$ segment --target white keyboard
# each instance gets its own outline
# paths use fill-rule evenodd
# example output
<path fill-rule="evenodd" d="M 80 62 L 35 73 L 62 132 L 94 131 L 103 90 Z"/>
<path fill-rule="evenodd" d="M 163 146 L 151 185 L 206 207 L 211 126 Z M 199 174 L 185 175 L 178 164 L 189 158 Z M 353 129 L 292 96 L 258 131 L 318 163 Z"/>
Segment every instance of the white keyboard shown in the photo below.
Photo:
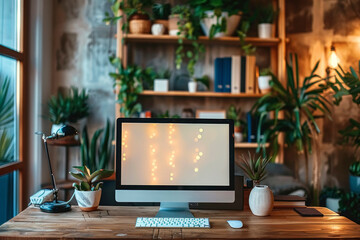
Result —
<path fill-rule="evenodd" d="M 210 228 L 209 218 L 160 218 L 138 217 L 136 223 L 135 227 L 140 228 Z"/>

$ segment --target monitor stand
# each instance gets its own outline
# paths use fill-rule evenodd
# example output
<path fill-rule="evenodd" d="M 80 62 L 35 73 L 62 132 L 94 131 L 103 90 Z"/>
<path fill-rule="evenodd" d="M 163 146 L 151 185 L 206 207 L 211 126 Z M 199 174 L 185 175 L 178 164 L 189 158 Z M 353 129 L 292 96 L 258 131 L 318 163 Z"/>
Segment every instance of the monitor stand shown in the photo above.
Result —
<path fill-rule="evenodd" d="M 185 202 L 161 202 L 159 211 L 156 216 L 156 217 L 177 218 L 194 218 L 193 214 L 190 212 L 189 207 L 189 203 Z"/>

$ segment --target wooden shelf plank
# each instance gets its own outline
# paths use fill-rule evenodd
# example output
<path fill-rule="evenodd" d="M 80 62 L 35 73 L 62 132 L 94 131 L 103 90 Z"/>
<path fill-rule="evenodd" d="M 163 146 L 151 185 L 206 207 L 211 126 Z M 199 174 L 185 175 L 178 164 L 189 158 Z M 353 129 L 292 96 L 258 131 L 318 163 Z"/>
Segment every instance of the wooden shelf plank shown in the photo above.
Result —
<path fill-rule="evenodd" d="M 161 92 L 157 92 L 148 90 L 144 90 L 140 95 L 145 96 L 159 96 L 180 97 L 212 97 L 233 98 L 259 98 L 263 96 L 263 94 L 254 93 L 252 94 L 241 93 L 237 94 L 227 93 L 212 92 L 208 91 L 204 92 L 199 92 L 191 93 L 187 91 L 175 91 Z"/>
<path fill-rule="evenodd" d="M 235 148 L 257 148 L 258 146 L 258 144 L 256 143 L 244 142 L 240 142 L 242 143 L 235 143 Z M 268 144 L 267 142 L 265 145 L 266 148 L 270 146 L 269 142 Z"/>
<path fill-rule="evenodd" d="M 159 43 L 177 43 L 178 39 L 178 36 L 163 35 L 155 36 L 151 34 L 127 34 L 125 38 L 126 42 L 136 42 Z M 199 42 L 206 44 L 219 44 L 240 45 L 239 37 L 224 37 L 214 38 L 210 40 L 207 36 L 199 36 Z M 265 39 L 254 37 L 247 37 L 246 42 L 254 45 L 255 46 L 276 46 L 281 43 L 281 38 L 269 38 Z M 184 40 L 185 43 L 190 41 Z"/>

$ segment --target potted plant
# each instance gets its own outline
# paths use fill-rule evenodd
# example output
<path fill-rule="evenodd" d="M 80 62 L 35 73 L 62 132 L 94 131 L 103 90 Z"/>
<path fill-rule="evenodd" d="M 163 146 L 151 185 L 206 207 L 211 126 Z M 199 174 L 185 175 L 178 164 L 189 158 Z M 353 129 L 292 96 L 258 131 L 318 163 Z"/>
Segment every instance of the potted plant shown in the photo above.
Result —
<path fill-rule="evenodd" d="M 350 176 L 349 175 L 350 190 L 355 193 L 360 194 L 360 161 L 356 161 L 351 164 L 349 168 Z"/>
<path fill-rule="evenodd" d="M 261 69 L 259 74 L 258 81 L 258 85 L 261 92 L 262 93 L 266 93 L 270 92 L 271 88 L 270 86 L 270 82 L 272 78 L 272 72 L 270 68 L 263 68 L 265 69 Z"/>
<path fill-rule="evenodd" d="M 261 98 L 254 104 L 253 109 L 260 117 L 258 127 L 258 142 L 264 145 L 267 141 L 272 143 L 272 156 L 276 156 L 279 148 L 277 139 L 280 133 L 284 133 L 285 144 L 289 147 L 295 147 L 299 155 L 304 153 L 305 159 L 305 181 L 310 184 L 309 177 L 309 156 L 313 150 L 319 151 L 319 142 L 318 138 L 320 131 L 315 118 L 326 117 L 331 118 L 331 113 L 329 109 L 329 103 L 322 94 L 327 90 L 326 81 L 315 73 L 320 62 L 316 63 L 310 75 L 305 77 L 303 81 L 299 80 L 297 55 L 296 54 L 293 61 L 291 54 L 290 59 L 287 63 L 287 80 L 284 86 L 274 75 L 270 84 L 272 91 Z M 320 160 L 317 154 L 313 154 L 312 181 L 314 192 L 314 204 L 317 204 L 320 186 Z M 298 161 L 294 160 L 296 178 L 298 179 Z M 268 114 L 274 114 L 272 119 L 268 119 Z M 283 112 L 283 118 L 279 118 L 279 112 Z M 315 112 L 321 112 L 323 115 L 315 114 Z M 262 138 L 259 137 L 262 133 Z"/>
<path fill-rule="evenodd" d="M 205 0 L 195 0 L 190 2 L 191 7 L 195 9 L 195 15 L 201 19 L 201 26 L 206 36 L 210 38 L 217 37 L 228 36 L 232 36 L 237 28 L 240 22 L 243 8 L 247 5 L 247 1 L 239 1 L 225 0 L 221 1 Z"/>
<path fill-rule="evenodd" d="M 339 202 L 339 210 L 341 214 L 341 215 L 345 216 L 358 224 L 360 224 L 360 194 L 357 194 L 353 192 L 349 192 L 351 193 L 344 193 Z"/>
<path fill-rule="evenodd" d="M 242 142 L 243 140 L 242 129 L 242 125 L 245 123 L 240 119 L 241 109 L 239 108 L 237 108 L 233 105 L 232 105 L 228 108 L 227 113 L 227 117 L 228 119 L 232 119 L 234 122 L 234 136 L 235 142 Z"/>
<path fill-rule="evenodd" d="M 85 89 L 80 90 L 75 87 L 69 88 L 64 88 L 65 94 L 63 94 L 59 88 L 57 95 L 52 95 L 48 103 L 49 113 L 49 120 L 53 123 L 51 133 L 55 133 L 62 125 L 70 123 L 77 123 L 81 119 L 85 118 L 89 115 L 88 96 Z"/>
<path fill-rule="evenodd" d="M 279 11 L 275 11 L 272 5 L 273 4 L 270 4 L 259 8 L 258 13 L 258 23 L 259 21 L 258 28 L 258 34 L 259 38 L 271 38 L 275 37 L 275 29 L 274 22 Z"/>
<path fill-rule="evenodd" d="M 182 22 L 180 18 L 180 14 L 184 13 L 189 8 L 185 5 L 177 5 L 172 8 L 171 9 L 171 14 L 169 17 L 169 35 L 176 36 L 180 33 L 179 26 L 180 24 L 181 26 Z"/>
<path fill-rule="evenodd" d="M 157 74 L 154 80 L 154 91 L 159 92 L 167 92 L 169 89 L 169 80 L 171 76 L 171 72 L 168 68 L 167 70 L 165 70 L 157 72 Z"/>
<path fill-rule="evenodd" d="M 249 152 L 247 157 L 244 155 L 241 156 L 241 162 L 239 166 L 245 173 L 253 182 L 254 188 L 251 190 L 249 198 L 249 205 L 250 209 L 254 215 L 259 216 L 266 216 L 270 214 L 272 210 L 273 206 L 273 194 L 269 187 L 265 185 L 260 185 L 260 182 L 266 178 L 266 169 L 265 171 L 266 166 L 270 161 L 271 158 L 268 158 L 260 156 L 256 159 Z"/>
<path fill-rule="evenodd" d="M 102 169 L 97 170 L 91 173 L 91 172 L 87 166 L 74 166 L 73 168 L 78 172 L 69 172 L 72 176 L 81 181 L 78 183 L 74 183 L 73 186 L 75 189 L 75 196 L 79 206 L 82 211 L 93 211 L 98 208 L 101 196 L 101 188 L 103 183 L 99 181 L 105 178 L 110 177 L 113 173 L 113 171 L 106 170 Z"/>
<path fill-rule="evenodd" d="M 167 33 L 169 28 L 169 17 L 171 13 L 171 7 L 170 3 L 154 3 L 152 7 L 154 22 L 152 29 L 155 24 L 160 24 L 164 26 L 164 33 Z"/>
<path fill-rule="evenodd" d="M 343 195 L 344 195 L 344 191 L 343 190 L 336 187 L 330 188 L 331 187 L 326 187 L 321 191 L 320 196 L 320 202 L 323 206 L 324 205 L 331 210 L 335 212 L 339 212 L 339 202 Z"/>
<path fill-rule="evenodd" d="M 108 58 L 117 71 L 109 74 L 114 80 L 117 93 L 117 102 L 121 105 L 120 109 L 120 113 L 125 117 L 134 117 L 140 112 L 142 108 L 141 104 L 137 102 L 138 96 L 143 90 L 143 84 L 148 83 L 149 85 L 153 83 L 152 79 L 153 72 L 151 68 L 147 68 L 143 70 L 142 68 L 136 65 L 130 65 L 125 69 L 122 64 L 121 59 L 112 57 Z"/>
<path fill-rule="evenodd" d="M 356 70 L 352 67 L 350 67 L 350 71 L 345 72 L 339 64 L 341 72 L 336 69 L 336 73 L 335 82 L 329 81 L 328 82 L 329 87 L 334 91 L 334 102 L 337 106 L 341 101 L 343 96 L 350 95 L 354 103 L 360 106 L 360 79 Z M 355 156 L 358 151 L 360 146 L 360 122 L 354 119 L 350 119 L 349 124 L 345 129 L 338 131 L 344 138 L 344 143 L 350 143 L 355 149 Z M 356 161 L 351 164 L 349 168 L 350 175 L 349 178 L 351 192 L 360 193 L 360 162 Z M 358 72 L 360 72 L 360 60 L 359 63 L 359 67 Z"/>

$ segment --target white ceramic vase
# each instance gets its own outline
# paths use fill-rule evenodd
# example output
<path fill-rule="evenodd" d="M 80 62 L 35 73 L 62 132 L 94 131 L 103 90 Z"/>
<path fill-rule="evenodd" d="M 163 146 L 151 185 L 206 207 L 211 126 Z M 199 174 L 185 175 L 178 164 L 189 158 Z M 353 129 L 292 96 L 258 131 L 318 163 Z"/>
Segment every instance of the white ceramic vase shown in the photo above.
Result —
<path fill-rule="evenodd" d="M 272 76 L 268 75 L 270 76 L 259 76 L 258 79 L 258 85 L 261 92 L 262 93 L 266 93 L 270 91 L 271 90 L 270 81 L 272 80 Z"/>
<path fill-rule="evenodd" d="M 159 23 L 156 23 L 152 25 L 151 30 L 152 34 L 155 35 L 163 35 L 165 33 L 165 29 L 164 25 Z"/>
<path fill-rule="evenodd" d="M 234 15 L 228 16 L 228 12 L 222 12 L 222 14 L 221 18 L 225 18 L 227 22 L 226 30 L 225 32 L 217 33 L 214 37 L 232 36 L 234 33 L 241 20 L 241 15 Z M 210 31 L 211 26 L 216 24 L 217 20 L 216 16 L 214 16 L 214 11 L 210 10 L 211 11 L 207 11 L 204 13 L 208 16 L 207 17 L 202 19 L 200 22 L 202 28 L 205 34 L 205 35 L 209 37 Z"/>
<path fill-rule="evenodd" d="M 259 216 L 268 216 L 271 212 L 273 208 L 273 204 L 274 200 L 273 198 L 273 194 L 269 187 L 265 185 L 256 185 L 251 191 L 249 197 L 249 205 L 250 209 L 254 215 Z"/>
<path fill-rule="evenodd" d="M 267 23 L 260 23 L 262 24 L 258 24 L 258 34 L 259 38 L 270 38 L 275 37 L 274 34 L 274 28 L 273 24 Z"/>
<path fill-rule="evenodd" d="M 188 82 L 188 88 L 189 92 L 196 92 L 197 86 L 197 82 L 193 81 L 189 81 L 191 82 Z"/>
<path fill-rule="evenodd" d="M 169 80 L 167 79 L 155 79 L 154 82 L 154 91 L 157 92 L 167 92 L 169 88 Z"/>
<path fill-rule="evenodd" d="M 93 211 L 97 209 L 98 208 L 101 197 L 102 190 L 101 188 L 96 191 L 80 191 L 76 189 L 75 190 L 75 196 L 78 203 L 78 205 L 82 211 Z"/>
<path fill-rule="evenodd" d="M 340 199 L 338 198 L 327 198 L 326 201 L 326 207 L 335 212 L 339 212 L 339 203 Z"/>

